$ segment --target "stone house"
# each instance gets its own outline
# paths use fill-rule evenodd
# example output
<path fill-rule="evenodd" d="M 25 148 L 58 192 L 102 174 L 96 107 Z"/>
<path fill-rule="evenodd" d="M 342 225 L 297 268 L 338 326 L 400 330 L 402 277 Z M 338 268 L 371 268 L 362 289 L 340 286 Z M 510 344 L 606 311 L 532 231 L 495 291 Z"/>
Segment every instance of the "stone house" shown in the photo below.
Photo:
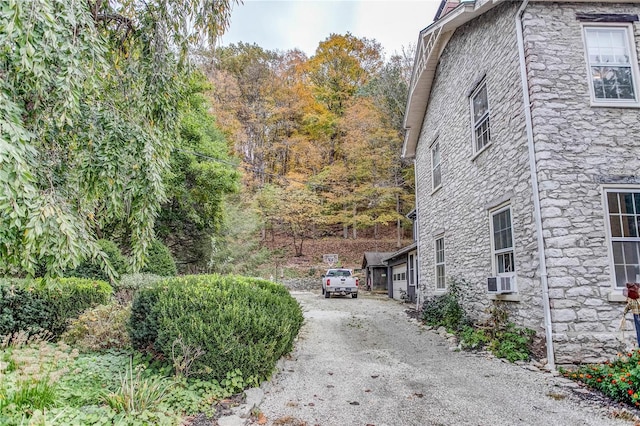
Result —
<path fill-rule="evenodd" d="M 631 1 L 574 2 L 477 0 L 473 1 L 443 1 L 433 23 L 420 32 L 405 118 L 404 156 L 415 160 L 420 298 L 445 293 L 452 280 L 464 280 L 470 284 L 468 310 L 480 318 L 491 305 L 501 301 L 517 325 L 534 329 L 547 341 L 548 365 L 604 361 L 613 357 L 620 347 L 619 327 L 625 305 L 622 290 L 627 282 L 639 280 L 640 268 L 640 45 L 640 3 Z M 626 344 L 633 342 L 632 321 L 627 321 Z"/>

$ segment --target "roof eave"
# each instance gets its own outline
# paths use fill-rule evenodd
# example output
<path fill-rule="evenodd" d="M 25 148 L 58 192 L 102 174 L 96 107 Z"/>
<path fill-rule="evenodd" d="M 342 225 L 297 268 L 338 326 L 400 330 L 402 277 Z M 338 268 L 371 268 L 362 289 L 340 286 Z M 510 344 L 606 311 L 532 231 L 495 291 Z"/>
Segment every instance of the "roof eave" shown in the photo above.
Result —
<path fill-rule="evenodd" d="M 398 257 L 399 256 L 403 255 L 417 248 L 417 242 L 415 242 L 411 244 L 400 249 L 387 257 L 383 258 L 382 261 L 384 262 L 388 262 L 388 261 Z"/>
<path fill-rule="evenodd" d="M 421 31 L 418 40 L 418 49 L 414 63 L 414 69 L 404 119 L 405 136 L 402 151 L 402 158 L 414 158 L 422 123 L 427 107 L 432 85 L 440 55 L 454 31 L 462 25 L 481 15 L 504 0 L 479 0 L 475 2 L 464 2 L 446 15 Z M 420 72 L 416 74 L 418 64 L 423 58 L 426 43 L 430 37 L 437 36 L 434 44 L 427 54 L 425 64 Z"/>

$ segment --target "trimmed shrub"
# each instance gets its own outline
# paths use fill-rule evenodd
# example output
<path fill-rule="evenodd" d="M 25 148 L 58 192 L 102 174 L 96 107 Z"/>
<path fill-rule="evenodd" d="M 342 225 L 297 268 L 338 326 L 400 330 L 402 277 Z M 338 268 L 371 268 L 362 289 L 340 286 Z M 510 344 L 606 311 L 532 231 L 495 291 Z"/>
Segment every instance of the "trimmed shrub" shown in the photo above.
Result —
<path fill-rule="evenodd" d="M 66 272 L 66 276 L 98 280 L 109 282 L 110 280 L 108 276 L 95 259 L 86 259 L 76 268 Z M 101 249 L 106 255 L 111 265 L 118 275 L 119 277 L 127 271 L 127 264 L 126 259 L 116 244 L 108 240 L 100 239 L 98 243 Z"/>
<path fill-rule="evenodd" d="M 131 303 L 136 292 L 141 288 L 145 286 L 150 286 L 166 278 L 164 277 L 148 273 L 139 273 L 135 274 L 128 274 L 122 275 L 119 282 L 113 284 L 116 299 L 122 304 L 127 304 Z"/>
<path fill-rule="evenodd" d="M 154 240 L 151 244 L 148 251 L 145 265 L 140 272 L 153 274 L 161 276 L 177 276 L 177 269 L 173 258 L 167 246 L 158 240 Z"/>
<path fill-rule="evenodd" d="M 131 311 L 131 305 L 124 306 L 116 302 L 105 305 L 99 305 L 85 311 L 77 319 L 72 319 L 69 326 L 66 331 L 62 334 L 61 339 L 70 344 L 77 346 L 81 349 L 89 351 L 96 351 L 112 349 L 123 349 L 131 346 L 129 335 L 127 331 L 127 324 L 129 320 Z"/>
<path fill-rule="evenodd" d="M 61 278 L 46 281 L 42 280 L 0 280 L 0 335 L 8 335 L 22 331 L 37 332 L 44 330 L 51 332 L 54 337 L 58 337 L 66 328 L 69 319 L 77 317 L 81 312 L 95 305 L 107 303 L 113 291 L 110 285 L 102 281 L 77 278 Z"/>
<path fill-rule="evenodd" d="M 193 352 L 199 349 L 204 353 L 194 360 L 190 368 L 191 376 L 209 380 L 223 381 L 229 372 L 238 370 L 246 381 L 261 381 L 270 376 L 278 359 L 292 349 L 294 340 L 303 322 L 303 316 L 299 305 L 283 286 L 265 280 L 235 276 L 201 275 L 168 279 L 151 288 L 140 289 L 134 300 L 130 325 L 129 329 L 134 347 L 141 349 L 150 349 L 175 362 L 184 362 L 184 355 L 180 352 L 184 347 Z"/>

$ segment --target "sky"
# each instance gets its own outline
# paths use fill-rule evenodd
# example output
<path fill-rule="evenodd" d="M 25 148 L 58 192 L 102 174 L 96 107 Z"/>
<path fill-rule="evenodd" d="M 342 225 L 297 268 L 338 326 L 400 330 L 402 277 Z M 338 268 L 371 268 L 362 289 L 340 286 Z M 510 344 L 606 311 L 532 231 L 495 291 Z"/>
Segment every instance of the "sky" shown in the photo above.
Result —
<path fill-rule="evenodd" d="M 220 44 L 224 46 L 241 41 L 257 45 L 265 49 L 286 51 L 297 47 L 309 56 L 313 55 L 320 42 L 328 38 L 332 33 L 341 34 L 348 32 L 359 38 L 364 37 L 377 40 L 383 47 L 387 58 L 395 52 L 400 53 L 403 46 L 416 45 L 420 31 L 431 23 L 439 5 L 439 0 L 314 0 L 244 0 L 243 4 L 235 5 L 232 13 L 230 27 L 221 39 Z"/>

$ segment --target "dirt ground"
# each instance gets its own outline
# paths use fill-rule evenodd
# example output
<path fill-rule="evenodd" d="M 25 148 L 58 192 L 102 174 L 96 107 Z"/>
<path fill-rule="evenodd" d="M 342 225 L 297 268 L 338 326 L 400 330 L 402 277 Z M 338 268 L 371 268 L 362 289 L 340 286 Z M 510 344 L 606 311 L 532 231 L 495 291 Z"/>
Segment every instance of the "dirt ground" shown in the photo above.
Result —
<path fill-rule="evenodd" d="M 423 327 L 406 313 L 407 306 L 382 296 L 362 294 L 357 299 L 334 297 L 325 300 L 318 292 L 293 292 L 305 312 L 305 322 L 294 351 L 290 357 L 281 363 L 281 370 L 265 388 L 266 396 L 260 408 L 269 425 L 292 426 L 357 426 L 480 425 L 601 426 L 634 424 L 634 415 L 623 407 L 607 404 L 573 382 L 548 372 L 541 371 L 530 365 L 514 365 L 486 355 L 455 351 L 446 340 Z"/>

